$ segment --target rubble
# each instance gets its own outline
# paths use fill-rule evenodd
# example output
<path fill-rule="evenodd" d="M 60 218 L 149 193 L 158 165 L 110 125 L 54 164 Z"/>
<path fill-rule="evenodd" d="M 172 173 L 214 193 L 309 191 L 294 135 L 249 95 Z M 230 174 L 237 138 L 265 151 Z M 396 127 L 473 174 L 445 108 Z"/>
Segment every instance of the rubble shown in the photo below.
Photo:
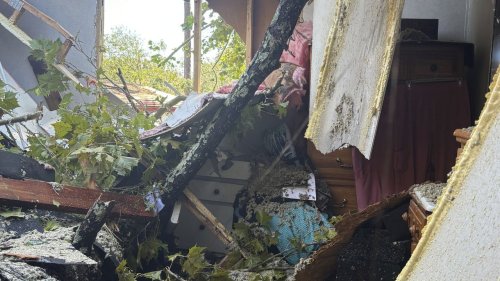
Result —
<path fill-rule="evenodd" d="M 27 264 L 22 262 L 18 262 L 2 261 L 0 264 L 0 280 L 13 281 L 38 280 L 53 281 L 57 281 L 58 279 L 48 275 L 44 269 Z"/>
<path fill-rule="evenodd" d="M 97 235 L 96 243 L 103 253 L 102 258 L 97 255 L 87 256 L 73 247 L 71 243 L 78 225 L 82 218 L 79 216 L 40 210 L 27 210 L 22 218 L 0 218 L 0 276 L 8 280 L 100 280 L 104 258 L 111 257 L 117 261 L 123 259 L 123 252 L 122 248 L 113 235 L 103 228 Z M 9 273 L 11 269 L 17 269 L 28 275 L 13 275 Z M 48 221 L 55 222 L 55 226 L 50 230 L 45 229 Z"/>

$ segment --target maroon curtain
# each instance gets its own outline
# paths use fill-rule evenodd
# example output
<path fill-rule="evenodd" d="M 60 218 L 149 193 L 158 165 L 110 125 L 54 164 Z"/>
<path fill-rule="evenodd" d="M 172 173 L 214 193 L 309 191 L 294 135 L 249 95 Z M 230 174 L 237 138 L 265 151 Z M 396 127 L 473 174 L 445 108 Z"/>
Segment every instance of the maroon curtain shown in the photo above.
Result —
<path fill-rule="evenodd" d="M 353 148 L 353 161 L 358 207 L 361 211 L 369 205 L 408 188 L 415 183 L 421 183 L 426 181 L 445 182 L 450 171 L 455 162 L 456 152 L 459 146 L 452 134 L 455 129 L 470 126 L 470 111 L 467 85 L 462 81 L 447 82 L 417 83 L 410 84 L 402 83 L 386 93 L 370 161 L 365 159 L 357 149 Z"/>

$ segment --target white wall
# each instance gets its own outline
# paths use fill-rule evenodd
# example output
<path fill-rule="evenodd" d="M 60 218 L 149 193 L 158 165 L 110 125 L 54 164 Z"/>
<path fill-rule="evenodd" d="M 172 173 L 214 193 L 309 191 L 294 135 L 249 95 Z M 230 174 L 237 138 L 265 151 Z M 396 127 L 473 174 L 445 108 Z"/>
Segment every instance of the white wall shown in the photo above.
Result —
<path fill-rule="evenodd" d="M 312 113 L 314 109 L 314 104 L 320 71 L 321 68 L 328 37 L 329 29 L 333 23 L 333 19 L 335 12 L 336 4 L 336 0 L 315 0 L 313 3 L 316 8 L 314 9 L 313 22 L 313 33 L 312 56 L 311 60 L 310 103 L 310 113 Z"/>
<path fill-rule="evenodd" d="M 485 101 L 485 94 L 488 90 L 491 59 L 491 54 L 493 34 L 493 25 L 495 0 L 468 0 L 467 7 L 466 41 L 473 43 L 475 50 L 475 63 L 469 77 L 471 93 L 472 94 L 471 105 L 473 116 L 477 117 L 480 112 Z"/>
<path fill-rule="evenodd" d="M 466 16 L 467 0 L 406 0 L 405 3 L 402 17 L 407 18 L 439 19 L 439 24 L 438 39 L 444 41 L 465 41 L 466 37 Z"/>
<path fill-rule="evenodd" d="M 94 48 L 96 43 L 96 36 L 97 32 L 96 21 L 97 0 L 90 1 L 72 0 L 45 0 L 43 1 L 30 1 L 34 6 L 54 19 L 58 22 L 81 42 L 85 53 L 95 58 Z M 37 82 L 27 58 L 30 53 L 29 48 L 23 44 L 0 25 L 0 60 L 4 67 L 8 71 L 24 90 L 28 90 L 36 86 Z M 39 19 L 26 12 L 25 12 L 18 22 L 18 26 L 34 39 L 49 39 L 54 40 L 58 38 L 64 39 L 55 31 Z M 83 72 L 95 73 L 95 70 L 83 55 L 72 49 L 67 56 L 67 61 L 74 65 Z M 12 10 L 4 1 L 0 1 L 0 12 L 7 17 L 11 16 Z M 75 98 L 80 101 L 84 101 L 93 100 L 90 97 L 80 96 Z M 43 99 L 35 96 L 34 99 L 40 101 Z"/>

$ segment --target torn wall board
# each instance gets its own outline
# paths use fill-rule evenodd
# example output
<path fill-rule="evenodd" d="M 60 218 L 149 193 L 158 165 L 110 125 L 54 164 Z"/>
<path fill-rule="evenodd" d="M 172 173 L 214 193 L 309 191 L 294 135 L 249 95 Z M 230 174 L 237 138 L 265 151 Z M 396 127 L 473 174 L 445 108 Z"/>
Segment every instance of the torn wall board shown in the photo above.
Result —
<path fill-rule="evenodd" d="M 324 154 L 348 145 L 356 146 L 369 159 L 383 100 L 385 89 L 389 74 L 404 0 L 372 1 L 348 0 L 339 0 L 332 21 L 322 66 L 312 114 L 306 136 L 312 140 L 318 150 Z"/>

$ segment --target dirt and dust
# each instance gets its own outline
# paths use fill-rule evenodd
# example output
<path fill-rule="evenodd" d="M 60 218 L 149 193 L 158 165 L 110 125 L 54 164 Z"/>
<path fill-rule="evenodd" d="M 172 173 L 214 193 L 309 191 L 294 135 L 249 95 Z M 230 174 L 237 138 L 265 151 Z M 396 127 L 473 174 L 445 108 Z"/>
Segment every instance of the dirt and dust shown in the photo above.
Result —
<path fill-rule="evenodd" d="M 282 213 L 286 211 L 286 208 L 282 208 L 281 204 L 287 200 L 282 197 L 282 187 L 306 187 L 309 177 L 309 172 L 305 171 L 304 168 L 295 166 L 281 164 L 276 166 L 272 171 L 268 173 L 267 167 L 257 167 L 253 177 L 245 193 L 239 200 L 239 204 L 246 207 L 246 212 L 245 219 L 251 221 L 254 216 L 256 211 L 261 210 L 267 213 Z M 268 176 L 263 177 L 266 173 Z"/>
<path fill-rule="evenodd" d="M 427 183 L 419 184 L 412 186 L 413 190 L 414 193 L 422 199 L 423 199 L 435 205 L 436 204 L 438 199 L 446 185 L 445 183 L 432 183 L 431 182 Z"/>

